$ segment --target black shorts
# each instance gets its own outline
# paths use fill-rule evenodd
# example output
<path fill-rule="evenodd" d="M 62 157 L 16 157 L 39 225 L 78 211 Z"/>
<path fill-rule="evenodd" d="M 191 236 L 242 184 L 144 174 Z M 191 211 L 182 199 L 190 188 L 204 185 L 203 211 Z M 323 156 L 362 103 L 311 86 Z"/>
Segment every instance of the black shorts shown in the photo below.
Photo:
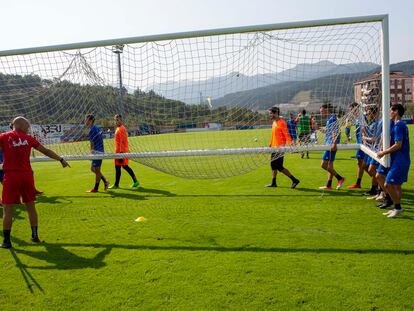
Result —
<path fill-rule="evenodd" d="M 283 163 L 284 159 L 284 155 L 279 153 L 272 153 L 271 158 L 271 163 L 270 161 L 271 168 L 272 170 L 276 170 L 280 171 L 284 170 Z"/>
<path fill-rule="evenodd" d="M 308 143 L 310 142 L 310 133 L 308 134 L 300 133 L 298 137 L 299 137 L 299 142 Z"/>

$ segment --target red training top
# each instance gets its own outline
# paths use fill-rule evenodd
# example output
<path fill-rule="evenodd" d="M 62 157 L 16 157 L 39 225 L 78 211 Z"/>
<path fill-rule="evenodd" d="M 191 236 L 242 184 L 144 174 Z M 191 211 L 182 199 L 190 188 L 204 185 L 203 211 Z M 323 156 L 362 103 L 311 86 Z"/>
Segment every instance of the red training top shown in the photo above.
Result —
<path fill-rule="evenodd" d="M 18 131 L 9 131 L 0 135 L 0 146 L 3 152 L 3 169 L 5 173 L 14 171 L 23 172 L 31 172 L 32 170 L 30 163 L 30 156 L 31 148 L 37 148 L 40 144 L 35 138 L 22 132 Z"/>

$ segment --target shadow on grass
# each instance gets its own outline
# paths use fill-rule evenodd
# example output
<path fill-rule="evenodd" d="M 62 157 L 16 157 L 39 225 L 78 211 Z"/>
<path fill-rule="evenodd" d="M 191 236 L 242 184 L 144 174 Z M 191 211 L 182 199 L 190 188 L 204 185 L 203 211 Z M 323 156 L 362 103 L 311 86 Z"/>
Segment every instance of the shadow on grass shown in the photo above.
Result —
<path fill-rule="evenodd" d="M 313 248 L 263 247 L 252 247 L 248 246 L 234 247 L 209 246 L 151 245 L 147 245 L 88 243 L 47 243 L 31 244 L 17 238 L 13 237 L 13 243 L 18 245 L 19 248 L 9 250 L 26 283 L 27 288 L 33 293 L 33 286 L 37 287 L 43 293 L 43 289 L 27 269 L 48 270 L 61 270 L 84 269 L 88 268 L 99 269 L 106 266 L 105 257 L 114 249 L 128 250 L 159 251 L 174 251 L 197 252 L 203 251 L 214 252 L 257 253 L 284 253 L 288 254 L 293 253 L 331 254 L 335 253 L 348 254 L 374 255 L 378 254 L 391 255 L 414 255 L 414 249 L 385 249 L 381 248 L 369 249 L 358 248 L 354 249 L 340 248 Z M 94 257 L 88 258 L 82 257 L 68 250 L 67 248 L 78 248 L 101 249 Z M 30 266 L 23 264 L 17 254 L 28 256 L 48 264 L 44 266 L 40 265 Z M 35 251 L 27 250 L 20 248 L 26 246 L 40 248 L 43 250 Z"/>
<path fill-rule="evenodd" d="M 16 265 L 19 269 L 25 281 L 27 287 L 31 293 L 35 293 L 34 292 L 32 287 L 34 286 L 38 288 L 41 292 L 44 292 L 43 288 L 40 285 L 32 275 L 27 269 L 27 266 L 23 264 L 17 255 L 15 250 L 11 248 L 10 252 L 16 263 Z"/>
<path fill-rule="evenodd" d="M 96 193 L 87 193 L 80 195 L 72 195 L 64 196 L 66 195 L 58 196 L 48 196 L 44 195 L 37 197 L 37 203 L 60 204 L 65 203 L 69 204 L 74 202 L 71 199 L 83 198 L 88 199 L 118 198 L 121 198 L 135 200 L 145 200 L 152 195 L 145 195 L 146 193 L 158 195 L 168 197 L 173 197 L 177 195 L 165 190 L 146 188 L 141 187 L 136 189 L 120 189 L 121 191 L 114 190 L 110 190 L 102 192 Z M 127 194 L 121 190 L 128 191 Z"/>
<path fill-rule="evenodd" d="M 107 265 L 103 261 L 106 255 L 110 253 L 112 249 L 135 250 L 154 250 L 177 251 L 203 251 L 226 252 L 241 252 L 264 253 L 321 253 L 366 254 L 395 254 L 414 255 L 414 249 L 383 249 L 379 248 L 369 249 L 355 248 L 357 249 L 343 248 L 299 248 L 277 247 L 255 247 L 247 246 L 233 247 L 211 246 L 185 246 L 175 245 L 171 246 L 167 245 L 143 245 L 123 244 L 79 243 L 47 243 L 31 244 L 13 237 L 13 241 L 22 247 L 26 246 L 46 248 L 46 251 L 28 251 L 20 249 L 15 249 L 16 253 L 24 254 L 47 262 L 53 264 L 52 266 L 42 267 L 31 267 L 38 269 L 69 269 L 92 268 L 98 269 Z M 104 249 L 92 258 L 84 258 L 74 254 L 64 248 L 67 247 L 77 247 L 99 249 Z"/>
<path fill-rule="evenodd" d="M 211 194 L 178 194 L 174 196 L 179 197 L 281 197 L 285 196 L 287 197 L 310 196 L 322 196 L 324 195 L 336 197 L 348 196 L 365 198 L 363 197 L 361 192 L 357 192 L 350 190 L 335 190 L 325 191 L 320 189 L 310 188 L 303 188 L 290 189 L 290 187 L 278 187 L 276 188 L 269 188 L 268 193 L 252 194 L 242 194 L 238 193 L 228 194 L 219 194 L 215 193 Z M 283 193 L 278 193 L 278 189 L 282 189 Z M 288 193 L 284 192 L 285 190 L 289 191 Z"/>

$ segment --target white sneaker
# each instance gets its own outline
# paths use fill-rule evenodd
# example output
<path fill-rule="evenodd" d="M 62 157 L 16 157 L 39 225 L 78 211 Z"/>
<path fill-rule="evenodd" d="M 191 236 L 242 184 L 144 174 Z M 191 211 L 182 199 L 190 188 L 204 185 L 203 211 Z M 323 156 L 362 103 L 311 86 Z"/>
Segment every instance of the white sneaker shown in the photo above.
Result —
<path fill-rule="evenodd" d="M 378 194 L 371 197 L 367 197 L 367 200 L 378 200 L 376 199 L 380 196 L 378 195 Z"/>
<path fill-rule="evenodd" d="M 393 209 L 390 210 L 386 212 L 382 213 L 382 215 L 387 216 L 393 212 L 395 210 Z"/>
<path fill-rule="evenodd" d="M 393 218 L 399 215 L 403 212 L 403 209 L 393 209 L 390 214 L 387 215 L 388 218 Z"/>
<path fill-rule="evenodd" d="M 379 201 L 384 201 L 386 197 L 386 196 L 382 191 L 381 194 L 377 196 L 378 197 L 374 200 Z"/>

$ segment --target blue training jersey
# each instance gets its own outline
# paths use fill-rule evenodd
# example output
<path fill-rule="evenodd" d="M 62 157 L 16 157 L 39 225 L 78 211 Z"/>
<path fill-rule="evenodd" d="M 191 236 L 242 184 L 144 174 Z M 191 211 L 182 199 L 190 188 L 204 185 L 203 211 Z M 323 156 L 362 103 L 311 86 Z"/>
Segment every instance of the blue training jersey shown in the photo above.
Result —
<path fill-rule="evenodd" d="M 104 152 L 104 147 L 102 133 L 101 129 L 96 125 L 94 125 L 90 128 L 89 135 L 89 139 L 92 144 L 93 142 L 94 150 L 94 151 L 103 152 Z"/>
<path fill-rule="evenodd" d="M 296 139 L 297 138 L 296 129 L 296 123 L 294 119 L 289 119 L 287 122 L 288 131 L 290 136 L 292 139 Z"/>
<path fill-rule="evenodd" d="M 334 143 L 339 143 L 340 141 L 340 129 L 338 120 L 335 114 L 332 114 L 326 123 L 326 134 L 325 143 L 330 145 Z"/>
<path fill-rule="evenodd" d="M 356 132 L 355 130 L 356 138 L 356 143 L 361 144 L 361 127 L 360 122 L 357 118 L 356 123 Z"/>
<path fill-rule="evenodd" d="M 375 139 L 374 150 L 376 151 L 378 151 L 382 148 L 380 148 L 382 140 L 382 131 L 383 133 L 382 124 L 383 124 L 382 119 L 378 121 L 375 136 L 376 141 Z M 394 121 L 392 120 L 390 120 L 390 145 L 391 147 L 394 143 L 394 135 L 393 131 L 394 125 Z"/>
<path fill-rule="evenodd" d="M 402 142 L 402 146 L 398 151 L 391 153 L 391 162 L 397 161 L 399 165 L 403 166 L 410 165 L 410 154 L 409 135 L 408 128 L 404 121 L 400 120 L 394 124 L 393 132 L 394 136 L 394 142 Z"/>

